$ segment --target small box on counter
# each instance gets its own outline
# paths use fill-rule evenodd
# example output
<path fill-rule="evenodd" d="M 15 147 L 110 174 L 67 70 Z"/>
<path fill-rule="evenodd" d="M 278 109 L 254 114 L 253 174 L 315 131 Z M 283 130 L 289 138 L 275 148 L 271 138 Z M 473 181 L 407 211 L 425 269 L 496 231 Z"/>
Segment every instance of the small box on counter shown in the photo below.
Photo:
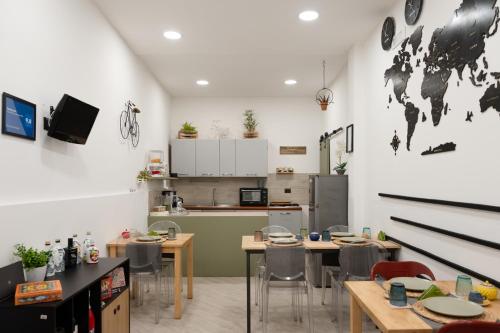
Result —
<path fill-rule="evenodd" d="M 16 286 L 15 301 L 15 306 L 22 305 L 41 303 L 50 302 L 62 300 L 62 288 L 61 284 L 59 280 L 52 280 L 50 281 L 31 282 L 27 283 L 19 284 Z"/>
<path fill-rule="evenodd" d="M 112 281 L 112 288 L 114 293 L 119 292 L 120 292 L 122 288 L 126 286 L 126 283 L 124 269 L 123 267 L 118 267 L 111 273 Z"/>
<path fill-rule="evenodd" d="M 112 296 L 112 282 L 113 280 L 111 276 L 110 275 L 102 279 L 101 280 L 101 301 L 103 301 L 111 298 Z"/>

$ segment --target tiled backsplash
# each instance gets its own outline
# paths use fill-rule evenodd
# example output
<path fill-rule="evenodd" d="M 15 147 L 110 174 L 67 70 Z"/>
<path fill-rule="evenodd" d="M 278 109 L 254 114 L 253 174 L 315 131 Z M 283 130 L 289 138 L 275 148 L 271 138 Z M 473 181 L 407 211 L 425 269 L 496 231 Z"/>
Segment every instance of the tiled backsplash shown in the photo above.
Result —
<path fill-rule="evenodd" d="M 212 205 L 212 192 L 215 187 L 215 198 L 216 204 L 220 204 L 239 205 L 239 188 L 244 187 L 258 187 L 259 183 L 256 179 L 234 178 L 198 179 L 191 178 L 173 181 L 171 185 L 176 189 L 178 195 L 183 198 L 186 205 Z M 269 201 L 289 201 L 303 205 L 308 205 L 308 191 L 308 174 L 295 174 L 283 175 L 269 174 L 265 185 L 269 190 Z M 150 203 L 156 197 L 159 193 L 150 193 Z M 291 193 L 285 193 L 285 190 L 289 191 Z"/>

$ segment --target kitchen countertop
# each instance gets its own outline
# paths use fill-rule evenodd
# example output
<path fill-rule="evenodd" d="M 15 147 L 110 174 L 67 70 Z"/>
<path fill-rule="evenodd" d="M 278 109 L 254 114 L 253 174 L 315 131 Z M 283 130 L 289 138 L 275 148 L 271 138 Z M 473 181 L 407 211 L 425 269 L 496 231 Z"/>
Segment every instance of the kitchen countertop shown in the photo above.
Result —
<path fill-rule="evenodd" d="M 232 211 L 302 211 L 302 207 L 298 206 L 250 206 L 228 205 L 215 206 L 203 205 L 183 205 L 184 208 L 190 211 Z"/>
<path fill-rule="evenodd" d="M 252 211 L 240 211 L 236 210 L 228 211 L 222 211 L 218 210 L 212 211 L 206 211 L 196 210 L 194 211 L 189 211 L 189 213 L 185 215 L 176 215 L 178 214 L 171 215 L 167 212 L 150 212 L 150 217 L 173 217 L 177 218 L 192 217 L 268 217 L 268 210 Z"/>

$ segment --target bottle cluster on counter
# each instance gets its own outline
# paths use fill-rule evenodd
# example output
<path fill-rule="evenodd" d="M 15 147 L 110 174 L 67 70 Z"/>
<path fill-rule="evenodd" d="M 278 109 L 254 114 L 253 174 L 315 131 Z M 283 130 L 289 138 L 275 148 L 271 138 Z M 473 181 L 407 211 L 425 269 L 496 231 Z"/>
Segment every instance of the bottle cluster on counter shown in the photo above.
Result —
<path fill-rule="evenodd" d="M 49 277 L 53 276 L 57 273 L 63 272 L 68 268 L 75 267 L 83 262 L 90 264 L 94 264 L 98 263 L 99 255 L 99 250 L 96 246 L 90 232 L 87 232 L 86 236 L 82 244 L 78 239 L 78 234 L 73 234 L 72 238 L 68 238 L 66 247 L 63 247 L 60 239 L 55 239 L 54 245 L 52 246 L 50 241 L 45 241 L 45 250 L 51 253 L 47 267 L 47 271 L 46 276 Z"/>

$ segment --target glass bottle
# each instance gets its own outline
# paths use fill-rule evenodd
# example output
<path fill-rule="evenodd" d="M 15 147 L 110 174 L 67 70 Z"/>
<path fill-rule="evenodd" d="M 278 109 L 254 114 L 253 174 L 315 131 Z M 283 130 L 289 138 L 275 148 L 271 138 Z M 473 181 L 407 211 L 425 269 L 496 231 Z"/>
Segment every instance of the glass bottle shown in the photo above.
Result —
<path fill-rule="evenodd" d="M 56 239 L 54 245 L 52 249 L 52 254 L 54 266 L 55 273 L 65 272 L 65 268 L 64 249 L 60 242 L 60 239 Z"/>
<path fill-rule="evenodd" d="M 85 263 L 88 256 L 88 249 L 94 241 L 93 240 L 91 236 L 91 232 L 89 231 L 87 231 L 86 236 L 83 242 L 83 258 Z"/>
<path fill-rule="evenodd" d="M 54 276 L 55 274 L 55 269 L 54 265 L 52 248 L 51 243 L 50 241 L 46 241 L 45 244 L 45 252 L 46 250 L 49 254 L 49 259 L 48 259 L 46 275 L 48 277 Z"/>
<path fill-rule="evenodd" d="M 82 257 L 83 255 L 82 250 L 82 246 L 78 240 L 78 236 L 77 234 L 73 234 L 73 245 L 77 250 L 77 264 L 80 264 L 82 261 Z"/>

